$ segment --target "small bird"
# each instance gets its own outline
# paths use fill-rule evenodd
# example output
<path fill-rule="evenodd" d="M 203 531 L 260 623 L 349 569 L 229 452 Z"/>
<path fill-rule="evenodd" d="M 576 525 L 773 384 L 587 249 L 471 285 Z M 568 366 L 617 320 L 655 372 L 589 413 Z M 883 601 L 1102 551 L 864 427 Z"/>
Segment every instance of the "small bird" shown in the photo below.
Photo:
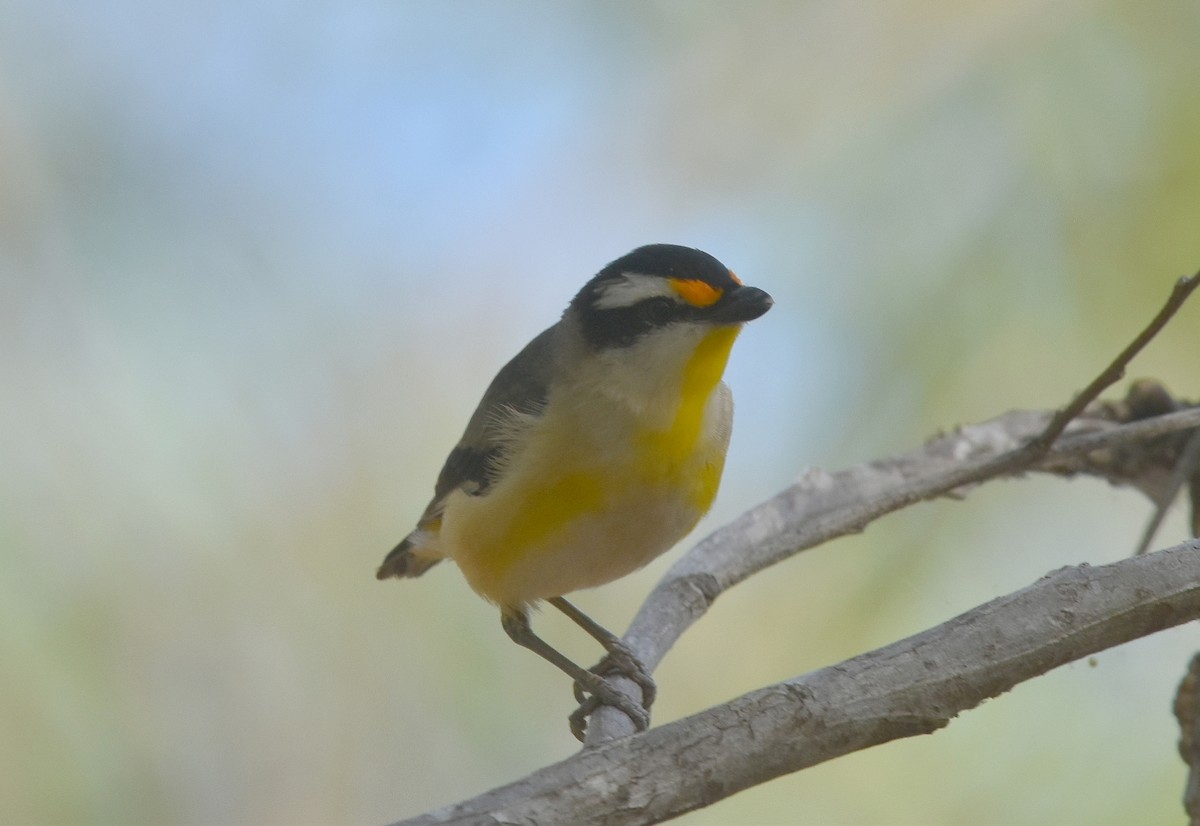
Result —
<path fill-rule="evenodd" d="M 587 715 L 600 703 L 621 708 L 641 731 L 647 727 L 655 687 L 647 672 L 620 640 L 567 602 L 562 595 L 613 581 L 647 564 L 685 536 L 709 509 L 717 492 L 732 428 L 732 395 L 721 379 L 732 346 L 744 323 L 762 316 L 774 303 L 766 292 L 746 285 L 712 255 L 683 245 L 646 245 L 610 263 L 582 287 L 558 322 L 540 334 L 498 372 L 442 468 L 430 502 L 413 530 L 387 555 L 377 572 L 377 579 L 417 577 L 445 558 L 454 560 L 474 591 L 500 608 L 502 627 L 511 639 L 541 656 L 575 679 L 577 696 L 586 701 L 571 719 L 572 731 L 582 740 Z M 543 600 L 562 611 L 604 647 L 608 655 L 592 671 L 580 667 L 532 632 L 528 611 Z M 644 689 L 641 706 L 612 686 L 602 675 L 628 675 Z"/>

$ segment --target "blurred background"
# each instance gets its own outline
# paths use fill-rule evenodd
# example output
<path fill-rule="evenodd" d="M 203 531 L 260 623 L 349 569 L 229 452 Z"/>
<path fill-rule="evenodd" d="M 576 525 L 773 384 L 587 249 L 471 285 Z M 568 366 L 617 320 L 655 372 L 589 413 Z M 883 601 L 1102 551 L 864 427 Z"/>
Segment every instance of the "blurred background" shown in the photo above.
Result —
<path fill-rule="evenodd" d="M 440 464 L 495 370 L 558 315 L 579 286 L 606 262 L 647 241 L 700 246 L 776 297 L 776 308 L 742 335 L 726 375 L 738 398 L 738 419 L 719 503 L 693 539 L 781 489 L 811 464 L 832 469 L 909 449 L 937 430 L 1020 407 L 1053 408 L 1083 386 L 1155 312 L 1175 279 L 1200 267 L 1200 3 L 1017 1 L 1005 3 L 686 2 L 112 3 L 0 2 L 0 663 L 0 822 L 15 824 L 381 824 L 484 791 L 575 752 L 564 718 L 573 707 L 566 679 L 504 637 L 496 614 L 445 564 L 417 582 L 375 582 L 374 568 L 422 510 Z M 1151 507 L 1136 495 L 1090 480 L 992 483 L 965 501 L 922 505 L 762 574 L 724 596 L 662 664 L 657 724 L 907 636 L 1066 564 L 1113 562 L 1132 551 Z M 1017 688 L 931 736 L 891 744 L 776 781 L 681 819 L 679 823 L 1180 823 L 1184 774 L 1170 711 L 1174 689 L 1200 638 L 1190 626 L 1108 652 Z M 1134 365 L 1186 398 L 1200 397 L 1200 306 L 1190 306 Z M 577 599 L 598 621 L 621 630 L 680 548 L 642 572 Z M 534 626 L 581 661 L 600 653 L 559 617 L 541 614 Z M 1159 547 L 1185 537 L 1182 507 L 1166 522 Z"/>

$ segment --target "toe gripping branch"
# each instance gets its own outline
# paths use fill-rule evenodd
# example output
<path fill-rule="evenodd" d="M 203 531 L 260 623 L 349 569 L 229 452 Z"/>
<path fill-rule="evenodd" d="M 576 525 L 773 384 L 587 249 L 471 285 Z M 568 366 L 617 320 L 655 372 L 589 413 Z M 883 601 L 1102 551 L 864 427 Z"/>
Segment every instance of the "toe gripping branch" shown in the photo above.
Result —
<path fill-rule="evenodd" d="M 656 697 L 656 686 L 648 670 L 617 637 L 589 618 L 561 596 L 547 600 L 600 643 L 608 653 L 593 669 L 583 669 L 532 632 L 527 613 L 522 609 L 507 608 L 502 611 L 502 627 L 513 641 L 537 654 L 573 678 L 575 695 L 581 705 L 569 717 L 571 732 L 582 742 L 587 726 L 587 719 L 601 704 L 617 708 L 629 717 L 638 731 L 647 730 L 650 720 L 649 709 Z M 629 678 L 642 690 L 641 704 L 619 689 L 607 677 L 622 676 Z"/>

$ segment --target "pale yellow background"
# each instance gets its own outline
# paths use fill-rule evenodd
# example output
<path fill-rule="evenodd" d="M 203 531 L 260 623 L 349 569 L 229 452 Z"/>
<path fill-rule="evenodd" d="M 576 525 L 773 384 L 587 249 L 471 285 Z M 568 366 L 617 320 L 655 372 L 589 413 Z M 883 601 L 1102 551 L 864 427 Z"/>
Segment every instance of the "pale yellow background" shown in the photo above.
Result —
<path fill-rule="evenodd" d="M 377 584 L 372 571 L 423 508 L 437 470 L 490 377 L 602 264 L 642 243 L 664 241 L 704 247 L 776 298 L 775 310 L 746 329 L 727 372 L 739 406 L 726 480 L 708 529 L 777 491 L 809 465 L 835 468 L 911 448 L 935 430 L 1020 407 L 1054 407 L 1086 383 L 1155 311 L 1173 279 L 1200 266 L 1200 2 L 612 3 L 47 3 L 0 3 L 0 822 L 8 824 L 380 824 L 477 793 L 572 753 L 566 679 L 504 638 L 495 614 L 445 565 L 418 582 Z M 1129 824 L 1181 822 L 1182 770 L 1169 703 L 1199 636 L 1190 626 L 1073 665 L 986 704 L 936 735 L 888 745 L 772 783 L 680 820 L 684 824 Z M 1131 551 L 1150 508 L 1138 496 L 1092 481 L 1030 480 L 993 484 L 965 503 L 926 504 L 763 574 L 724 597 L 662 665 L 658 723 L 918 631 L 1067 563 L 1114 561 Z M 1200 398 L 1200 305 L 1189 307 L 1134 368 Z M 638 575 L 578 598 L 595 618 L 620 630 L 678 550 Z M 584 661 L 598 652 L 558 617 L 540 616 L 537 627 Z M 1163 545 L 1184 537 L 1182 508 L 1165 525 Z"/>

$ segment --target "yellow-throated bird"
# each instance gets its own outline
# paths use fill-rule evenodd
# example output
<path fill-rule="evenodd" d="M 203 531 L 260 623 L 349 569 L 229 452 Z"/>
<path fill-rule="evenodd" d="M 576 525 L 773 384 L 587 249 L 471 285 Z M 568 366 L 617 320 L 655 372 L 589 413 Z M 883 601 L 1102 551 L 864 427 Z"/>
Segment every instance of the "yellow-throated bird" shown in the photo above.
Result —
<path fill-rule="evenodd" d="M 434 495 L 415 528 L 382 562 L 377 577 L 417 577 L 446 557 L 455 561 L 473 589 L 500 608 L 503 628 L 512 639 L 560 667 L 592 698 L 572 720 L 572 729 L 581 737 L 584 715 L 600 702 L 623 709 L 640 729 L 646 728 L 654 688 L 647 672 L 618 640 L 562 598 L 565 593 L 610 582 L 643 566 L 682 539 L 708 510 L 718 489 L 731 430 L 733 397 L 721 379 L 731 348 L 743 323 L 763 315 L 773 304 L 767 292 L 745 285 L 715 257 L 694 248 L 661 244 L 641 247 L 606 266 L 576 294 L 560 321 L 532 340 L 493 380 L 437 478 Z M 604 646 L 609 655 L 595 671 L 584 670 L 535 635 L 529 626 L 528 608 L 544 599 L 560 609 Z M 643 686 L 643 709 L 599 676 L 615 670 L 628 674 Z"/>

